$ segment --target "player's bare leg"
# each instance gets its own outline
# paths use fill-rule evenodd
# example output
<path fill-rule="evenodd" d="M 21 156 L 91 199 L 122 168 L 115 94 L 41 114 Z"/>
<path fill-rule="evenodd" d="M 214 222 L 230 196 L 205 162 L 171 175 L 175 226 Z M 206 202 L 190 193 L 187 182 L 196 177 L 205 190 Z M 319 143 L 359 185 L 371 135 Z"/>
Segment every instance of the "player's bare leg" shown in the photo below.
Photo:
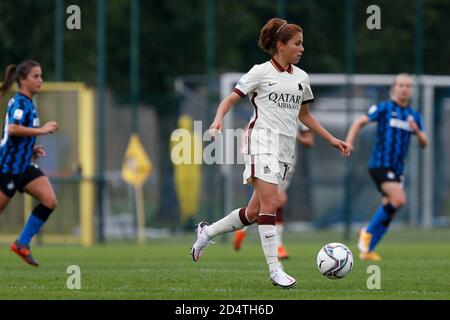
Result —
<path fill-rule="evenodd" d="M 11 198 L 6 195 L 1 191 L 0 192 L 0 216 L 4 210 L 7 206 L 11 199 Z"/>

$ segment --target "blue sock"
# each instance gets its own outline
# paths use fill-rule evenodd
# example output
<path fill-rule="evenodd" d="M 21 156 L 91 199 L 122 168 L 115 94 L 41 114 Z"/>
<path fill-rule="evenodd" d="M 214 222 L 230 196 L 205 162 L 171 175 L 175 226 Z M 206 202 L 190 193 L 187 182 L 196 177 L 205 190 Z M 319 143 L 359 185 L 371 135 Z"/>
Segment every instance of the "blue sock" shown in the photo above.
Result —
<path fill-rule="evenodd" d="M 388 203 L 387 205 L 378 207 L 378 208 L 371 220 L 367 228 L 368 233 L 372 234 L 372 238 L 369 247 L 369 252 L 373 251 L 375 247 L 379 242 L 385 234 L 392 219 L 393 214 L 398 210 Z"/>
<path fill-rule="evenodd" d="M 38 218 L 33 214 L 31 214 L 28 219 L 18 239 L 19 244 L 29 245 L 33 236 L 38 233 L 41 228 L 45 223 L 46 222 Z"/>

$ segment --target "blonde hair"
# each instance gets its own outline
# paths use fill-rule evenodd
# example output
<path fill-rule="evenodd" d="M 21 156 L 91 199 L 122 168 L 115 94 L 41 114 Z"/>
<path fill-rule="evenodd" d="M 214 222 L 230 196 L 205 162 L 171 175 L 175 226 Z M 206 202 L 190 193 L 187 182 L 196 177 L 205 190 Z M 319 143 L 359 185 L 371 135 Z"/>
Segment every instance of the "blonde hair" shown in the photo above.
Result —
<path fill-rule="evenodd" d="M 389 91 L 389 95 L 392 100 L 395 98 L 393 93 L 394 89 L 394 88 L 397 83 L 398 78 L 403 77 L 405 77 L 410 78 L 414 83 L 414 79 L 412 75 L 408 73 L 404 72 L 405 73 L 400 73 L 395 76 L 392 83 Z"/>

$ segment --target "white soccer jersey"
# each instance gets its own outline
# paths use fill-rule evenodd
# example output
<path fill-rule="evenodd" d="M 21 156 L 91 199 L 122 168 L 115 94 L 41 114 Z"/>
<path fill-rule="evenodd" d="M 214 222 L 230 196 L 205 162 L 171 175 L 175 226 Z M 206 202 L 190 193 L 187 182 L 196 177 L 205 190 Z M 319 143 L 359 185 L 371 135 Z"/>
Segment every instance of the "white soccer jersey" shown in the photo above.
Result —
<path fill-rule="evenodd" d="M 298 67 L 290 65 L 286 71 L 272 58 L 271 60 L 259 65 L 255 65 L 248 73 L 241 77 L 233 91 L 243 97 L 248 94 L 254 109 L 254 114 L 248 126 L 248 137 L 245 150 L 246 154 L 274 154 L 281 162 L 293 163 L 295 155 L 295 147 L 299 113 L 302 105 L 313 101 L 313 96 L 308 75 Z"/>

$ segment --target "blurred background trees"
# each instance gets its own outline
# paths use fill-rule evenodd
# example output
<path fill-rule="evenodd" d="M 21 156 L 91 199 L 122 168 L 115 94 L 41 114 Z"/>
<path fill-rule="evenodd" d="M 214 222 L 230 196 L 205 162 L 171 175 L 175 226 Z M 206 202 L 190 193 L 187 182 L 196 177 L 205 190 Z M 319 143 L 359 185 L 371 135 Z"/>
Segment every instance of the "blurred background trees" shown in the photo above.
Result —
<path fill-rule="evenodd" d="M 140 17 L 140 78 L 142 99 L 148 100 L 166 93 L 173 93 L 173 79 L 180 74 L 205 73 L 205 0 L 165 0 L 141 0 Z M 356 0 L 355 5 L 355 73 L 379 73 L 414 72 L 415 18 L 414 1 L 398 0 L 377 2 L 381 9 L 382 30 L 367 30 L 366 25 L 366 9 L 372 2 L 365 0 Z M 17 63 L 29 57 L 43 63 L 46 81 L 52 79 L 54 68 L 54 35 L 55 1 L 16 0 L 0 2 L 0 65 L 2 69 L 9 63 Z M 233 1 L 217 0 L 215 4 L 215 73 L 230 71 L 247 71 L 253 64 L 265 61 L 268 57 L 257 47 L 258 35 L 261 26 L 270 18 L 276 16 L 276 1 Z M 286 1 L 286 19 L 303 27 L 306 51 L 300 67 L 311 73 L 345 73 L 345 1 L 316 0 L 312 1 Z M 81 7 L 82 30 L 63 30 L 64 53 L 63 76 L 64 81 L 82 81 L 95 86 L 96 70 L 96 2 L 88 0 L 64 2 L 64 27 L 67 16 L 65 9 L 70 3 Z M 107 85 L 118 98 L 128 96 L 129 89 L 130 13 L 130 0 L 116 0 L 107 2 L 107 32 L 106 37 Z M 450 2 L 442 0 L 424 0 L 423 5 L 423 74 L 450 74 L 450 43 L 448 39 Z"/>

